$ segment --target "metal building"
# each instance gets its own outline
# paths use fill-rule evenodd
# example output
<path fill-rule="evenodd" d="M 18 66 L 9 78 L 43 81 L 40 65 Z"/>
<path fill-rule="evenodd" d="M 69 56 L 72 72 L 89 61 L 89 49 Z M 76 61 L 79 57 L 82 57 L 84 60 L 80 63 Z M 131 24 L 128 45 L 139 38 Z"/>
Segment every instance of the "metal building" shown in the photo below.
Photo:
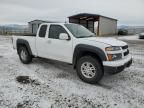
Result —
<path fill-rule="evenodd" d="M 48 21 L 38 20 L 34 20 L 29 22 L 28 22 L 30 33 L 35 34 L 37 33 L 38 28 L 41 23 L 55 23 L 51 21 Z"/>
<path fill-rule="evenodd" d="M 90 30 L 90 31 L 94 32 L 98 35 L 100 36 L 103 35 L 113 35 L 117 34 L 117 19 L 111 18 L 104 16 L 96 14 L 83 13 L 79 13 L 81 14 L 77 14 L 72 16 L 67 17 L 69 18 L 69 22 L 72 23 L 80 24 L 84 26 Z"/>

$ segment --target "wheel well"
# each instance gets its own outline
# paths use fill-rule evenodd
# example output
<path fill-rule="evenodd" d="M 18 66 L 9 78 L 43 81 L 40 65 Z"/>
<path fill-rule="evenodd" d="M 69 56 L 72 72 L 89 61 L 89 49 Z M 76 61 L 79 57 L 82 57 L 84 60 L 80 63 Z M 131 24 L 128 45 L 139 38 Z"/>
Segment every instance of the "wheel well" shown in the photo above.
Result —
<path fill-rule="evenodd" d="M 23 44 L 17 44 L 17 52 L 19 55 L 19 48 L 21 47 L 25 47 L 31 56 L 34 57 L 31 52 L 28 48 L 27 45 Z"/>
<path fill-rule="evenodd" d="M 77 61 L 82 57 L 85 56 L 90 56 L 98 60 L 102 67 L 103 67 L 102 61 L 100 57 L 99 58 L 98 54 L 92 52 L 86 51 L 79 53 L 77 57 L 76 56 L 76 60 L 74 64 L 74 68 L 76 68 Z"/>
<path fill-rule="evenodd" d="M 19 49 L 20 47 L 24 47 L 27 48 L 25 44 L 17 44 L 17 52 L 19 55 Z"/>

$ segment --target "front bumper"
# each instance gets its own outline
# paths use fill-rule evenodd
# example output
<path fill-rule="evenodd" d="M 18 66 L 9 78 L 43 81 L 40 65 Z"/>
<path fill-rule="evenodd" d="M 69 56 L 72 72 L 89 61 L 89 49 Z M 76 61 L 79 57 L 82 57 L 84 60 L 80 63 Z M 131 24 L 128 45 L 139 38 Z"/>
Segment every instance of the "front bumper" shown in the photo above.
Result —
<path fill-rule="evenodd" d="M 118 73 L 124 70 L 126 67 L 130 67 L 130 66 L 132 63 L 132 58 L 130 54 L 129 55 L 121 60 L 115 61 L 107 61 L 103 62 L 104 70 L 106 72 L 114 74 L 114 73 Z"/>

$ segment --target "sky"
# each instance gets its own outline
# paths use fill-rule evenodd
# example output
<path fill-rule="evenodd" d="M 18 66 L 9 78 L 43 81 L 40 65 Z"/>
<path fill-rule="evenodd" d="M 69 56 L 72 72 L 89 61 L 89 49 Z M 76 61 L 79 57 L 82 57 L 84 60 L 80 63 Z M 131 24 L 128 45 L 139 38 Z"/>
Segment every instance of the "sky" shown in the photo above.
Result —
<path fill-rule="evenodd" d="M 0 24 L 27 24 L 29 21 L 37 19 L 43 20 L 54 21 L 58 21 L 63 22 L 68 20 L 67 17 L 75 14 L 82 13 L 88 13 L 99 14 L 101 15 L 118 19 L 118 25 L 129 25 L 144 26 L 144 0 L 0 0 Z"/>

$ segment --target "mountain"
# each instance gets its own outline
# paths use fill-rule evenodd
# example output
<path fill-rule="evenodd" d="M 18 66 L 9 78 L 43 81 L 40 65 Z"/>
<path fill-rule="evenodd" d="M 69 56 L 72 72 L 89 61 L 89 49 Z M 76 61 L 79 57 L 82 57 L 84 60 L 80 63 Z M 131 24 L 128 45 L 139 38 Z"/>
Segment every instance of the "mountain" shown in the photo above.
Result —
<path fill-rule="evenodd" d="M 0 25 L 0 34 L 12 34 L 21 33 L 25 33 L 29 32 L 29 30 L 28 25 L 22 25 L 14 24 L 10 24 L 8 25 Z"/>
<path fill-rule="evenodd" d="M 14 24 L 11 24 L 7 25 L 0 25 L 0 28 L 4 28 L 8 29 L 19 30 L 28 29 L 28 25 L 22 25 Z"/>

